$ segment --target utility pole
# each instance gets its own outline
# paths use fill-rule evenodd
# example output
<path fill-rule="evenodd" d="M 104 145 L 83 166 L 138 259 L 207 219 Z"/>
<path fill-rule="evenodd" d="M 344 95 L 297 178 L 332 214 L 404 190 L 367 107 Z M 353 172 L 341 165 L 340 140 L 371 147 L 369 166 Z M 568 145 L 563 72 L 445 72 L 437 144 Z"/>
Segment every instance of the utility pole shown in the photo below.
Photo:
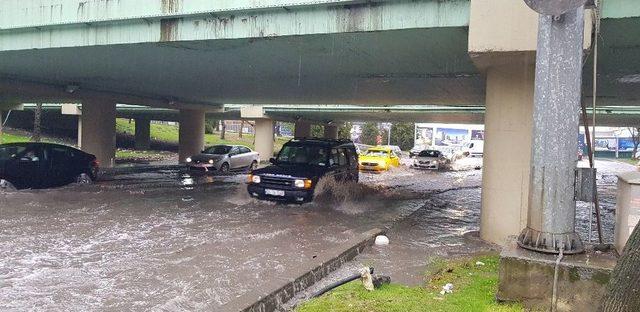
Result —
<path fill-rule="evenodd" d="M 31 140 L 34 142 L 40 142 L 41 140 L 41 127 L 42 107 L 42 103 L 37 103 L 36 105 L 36 109 L 34 113 L 33 131 Z"/>
<path fill-rule="evenodd" d="M 541 252 L 572 254 L 584 251 L 583 243 L 575 231 L 575 213 L 576 209 L 575 188 L 577 137 L 579 130 L 579 114 L 581 103 L 582 70 L 584 35 L 584 0 L 524 0 L 530 7 L 540 13 L 539 22 L 534 99 L 530 193 L 529 197 L 527 226 L 518 237 L 518 245 L 523 248 Z"/>

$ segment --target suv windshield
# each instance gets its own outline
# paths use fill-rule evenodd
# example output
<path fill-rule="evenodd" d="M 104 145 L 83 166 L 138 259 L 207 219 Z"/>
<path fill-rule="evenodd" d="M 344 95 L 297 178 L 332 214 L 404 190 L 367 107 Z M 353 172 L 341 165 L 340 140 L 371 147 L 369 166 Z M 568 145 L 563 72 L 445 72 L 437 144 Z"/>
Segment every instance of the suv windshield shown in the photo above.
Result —
<path fill-rule="evenodd" d="M 232 148 L 231 146 L 221 145 L 216 145 L 218 146 L 213 146 L 209 148 L 204 151 L 205 154 L 212 154 L 221 155 L 228 154 Z"/>
<path fill-rule="evenodd" d="M 291 164 L 303 165 L 326 166 L 328 159 L 329 152 L 328 148 L 320 146 L 289 145 L 285 145 L 278 155 L 277 160 L 278 163 Z"/>
<path fill-rule="evenodd" d="M 421 157 L 440 157 L 441 155 L 442 154 L 438 151 L 434 150 L 423 150 L 425 151 L 421 151 L 418 156 Z"/>

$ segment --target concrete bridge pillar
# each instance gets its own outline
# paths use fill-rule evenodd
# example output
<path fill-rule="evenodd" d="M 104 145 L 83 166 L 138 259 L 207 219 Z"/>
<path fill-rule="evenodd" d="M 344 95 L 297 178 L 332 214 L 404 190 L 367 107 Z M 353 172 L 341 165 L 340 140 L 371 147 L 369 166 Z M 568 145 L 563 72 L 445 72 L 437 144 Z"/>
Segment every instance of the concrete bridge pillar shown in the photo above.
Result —
<path fill-rule="evenodd" d="M 116 138 L 116 102 L 95 100 L 82 103 L 82 114 L 80 117 L 78 143 L 81 149 L 86 152 L 95 155 L 101 167 L 113 167 L 115 158 Z"/>
<path fill-rule="evenodd" d="M 334 124 L 325 124 L 324 129 L 324 138 L 329 139 L 338 139 L 338 126 Z"/>
<path fill-rule="evenodd" d="M 267 161 L 273 156 L 274 150 L 274 124 L 272 119 L 265 118 L 261 119 L 255 119 L 255 151 L 259 153 L 261 161 Z"/>
<path fill-rule="evenodd" d="M 204 146 L 205 122 L 205 112 L 201 110 L 197 110 L 181 109 L 179 115 L 179 162 L 184 164 L 186 158 L 199 153 L 203 150 Z"/>
<path fill-rule="evenodd" d="M 295 122 L 294 137 L 297 138 L 310 138 L 311 136 L 311 123 L 307 121 L 299 120 Z"/>
<path fill-rule="evenodd" d="M 482 196 L 482 204 L 480 234 L 481 238 L 487 241 L 501 245 L 505 243 L 507 236 L 518 235 L 521 229 L 526 226 L 527 220 L 531 150 L 533 101 L 535 72 L 533 57 L 523 57 L 503 64 L 488 67 L 486 71 L 486 94 L 485 135 Z"/>
<path fill-rule="evenodd" d="M 150 120 L 145 118 L 136 118 L 135 121 L 135 150 L 149 150 L 151 141 L 150 134 Z"/>

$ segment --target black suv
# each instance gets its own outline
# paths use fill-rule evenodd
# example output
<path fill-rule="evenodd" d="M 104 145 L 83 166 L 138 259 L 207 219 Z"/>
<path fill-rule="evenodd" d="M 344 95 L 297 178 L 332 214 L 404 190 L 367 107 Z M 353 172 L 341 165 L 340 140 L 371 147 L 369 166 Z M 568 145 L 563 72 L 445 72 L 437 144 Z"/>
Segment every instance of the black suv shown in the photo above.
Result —
<path fill-rule="evenodd" d="M 301 203 L 313 200 L 314 190 L 319 180 L 324 177 L 333 177 L 338 181 L 358 181 L 359 177 L 358 162 L 358 156 L 354 143 L 348 140 L 317 139 L 293 139 L 285 144 L 276 158 L 269 159 L 272 165 L 253 171 L 249 178 L 248 191 L 251 196 L 262 199 L 281 201 L 289 201 Z"/>

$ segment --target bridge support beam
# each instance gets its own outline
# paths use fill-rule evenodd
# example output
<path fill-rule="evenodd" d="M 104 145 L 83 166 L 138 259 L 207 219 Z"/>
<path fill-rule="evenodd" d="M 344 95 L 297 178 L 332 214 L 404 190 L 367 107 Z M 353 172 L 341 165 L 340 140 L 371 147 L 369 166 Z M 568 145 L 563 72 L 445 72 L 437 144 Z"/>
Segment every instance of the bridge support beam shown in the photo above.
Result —
<path fill-rule="evenodd" d="M 188 157 L 192 156 L 201 152 L 204 146 L 205 122 L 205 112 L 201 110 L 196 110 L 185 109 L 180 110 L 179 129 L 179 162 L 184 163 Z"/>
<path fill-rule="evenodd" d="M 324 138 L 331 139 L 338 139 L 338 126 L 334 124 L 325 124 L 324 129 Z"/>
<path fill-rule="evenodd" d="M 95 155 L 101 167 L 113 167 L 115 158 L 116 138 L 116 102 L 104 101 L 94 100 L 96 101 L 87 101 L 82 103 L 82 114 L 80 117 L 79 127 L 78 144 L 83 151 Z"/>
<path fill-rule="evenodd" d="M 508 236 L 517 235 L 527 222 L 531 150 L 533 102 L 535 72 L 534 57 L 526 55 L 508 62 L 494 65 L 487 68 L 485 131 L 484 160 L 482 181 L 482 202 L 480 236 L 484 240 L 501 245 L 505 243 Z"/>
<path fill-rule="evenodd" d="M 255 150 L 259 153 L 261 161 L 267 161 L 273 156 L 274 150 L 274 124 L 272 119 L 265 118 L 261 119 L 255 119 Z"/>
<path fill-rule="evenodd" d="M 145 118 L 136 118 L 135 121 L 135 150 L 149 150 L 151 145 L 150 130 L 150 120 Z"/>
<path fill-rule="evenodd" d="M 299 120 L 295 122 L 294 137 L 297 138 L 310 138 L 311 136 L 311 123 L 307 121 Z"/>

